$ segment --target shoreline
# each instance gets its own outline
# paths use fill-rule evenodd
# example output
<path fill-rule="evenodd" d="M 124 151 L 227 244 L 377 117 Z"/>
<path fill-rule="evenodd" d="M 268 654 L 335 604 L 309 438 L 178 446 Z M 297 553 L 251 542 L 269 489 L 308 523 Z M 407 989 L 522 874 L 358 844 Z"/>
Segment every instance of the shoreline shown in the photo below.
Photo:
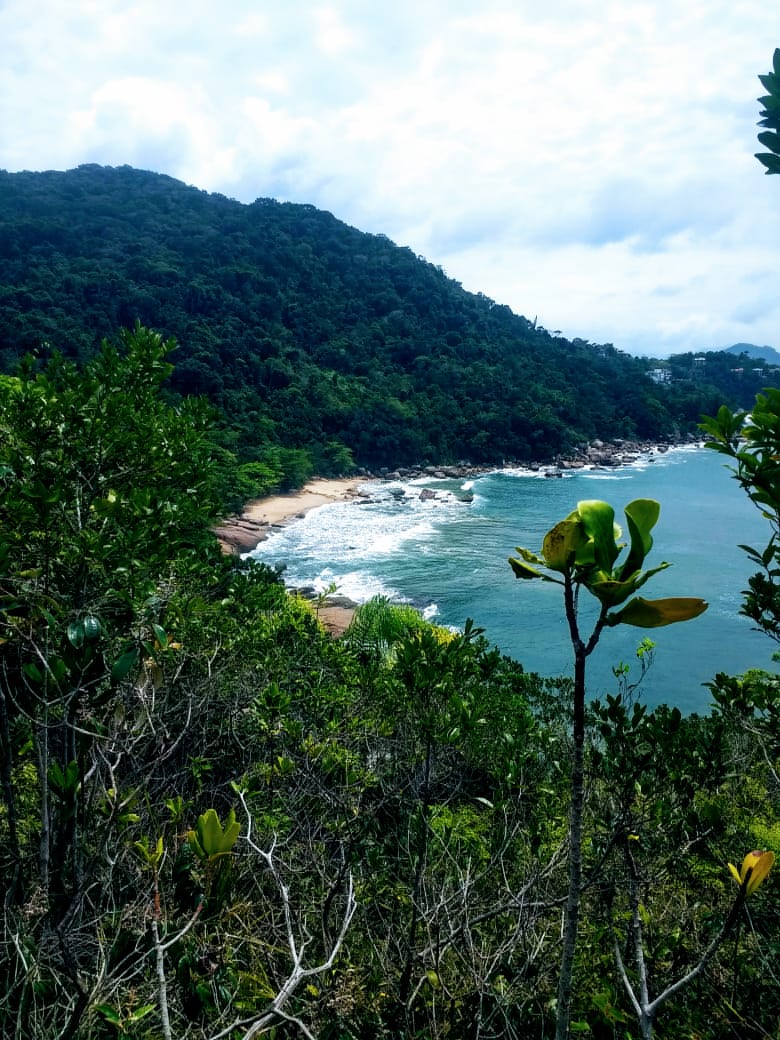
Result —
<path fill-rule="evenodd" d="M 245 504 L 241 513 L 225 519 L 213 529 L 227 554 L 248 552 L 267 538 L 270 528 L 284 526 L 320 506 L 363 498 L 361 486 L 370 483 L 427 479 L 468 479 L 504 469 L 522 469 L 552 477 L 587 467 L 616 468 L 631 464 L 643 455 L 666 452 L 672 448 L 696 446 L 698 439 L 692 439 L 664 442 L 644 442 L 625 440 L 609 442 L 595 441 L 576 452 L 556 457 L 548 462 L 507 460 L 491 465 L 473 465 L 465 462 L 453 465 L 382 468 L 376 472 L 362 471 L 357 475 L 341 478 L 313 478 L 299 490 L 250 500 Z"/>
<path fill-rule="evenodd" d="M 670 448 L 695 446 L 695 439 L 667 443 L 646 443 L 633 441 L 593 442 L 575 454 L 557 458 L 549 463 L 505 461 L 500 465 L 478 466 L 467 464 L 390 469 L 383 469 L 376 473 L 365 472 L 349 478 L 314 478 L 297 491 L 250 500 L 239 515 L 227 518 L 213 529 L 224 553 L 238 555 L 249 552 L 266 539 L 272 529 L 286 526 L 303 517 L 312 510 L 324 505 L 366 499 L 362 486 L 366 484 L 398 480 L 443 479 L 467 479 L 504 469 L 520 468 L 548 477 L 559 477 L 586 467 L 609 469 L 630 465 L 643 455 L 667 452 Z M 343 635 L 352 620 L 357 605 L 337 595 L 332 601 L 327 598 L 314 610 L 321 624 L 334 638 Z M 290 593 L 306 596 L 302 590 L 289 589 Z"/>
<path fill-rule="evenodd" d="M 270 530 L 275 527 L 282 527 L 304 516 L 310 511 L 321 506 L 360 498 L 359 487 L 372 478 L 358 476 L 338 479 L 314 478 L 297 491 L 247 501 L 240 514 L 227 518 L 213 529 L 225 553 L 239 554 L 250 551 L 267 538 Z"/>
<path fill-rule="evenodd" d="M 285 526 L 305 516 L 309 511 L 324 505 L 350 501 L 360 498 L 360 486 L 373 478 L 366 476 L 334 479 L 314 478 L 297 491 L 250 500 L 239 515 L 227 518 L 213 529 L 224 554 L 238 555 L 250 552 L 267 537 L 272 529 Z M 351 623 L 357 604 L 345 601 L 342 596 L 338 602 L 327 601 L 313 608 L 322 627 L 334 638 L 342 636 Z M 288 593 L 301 595 L 300 591 L 290 589 Z"/>

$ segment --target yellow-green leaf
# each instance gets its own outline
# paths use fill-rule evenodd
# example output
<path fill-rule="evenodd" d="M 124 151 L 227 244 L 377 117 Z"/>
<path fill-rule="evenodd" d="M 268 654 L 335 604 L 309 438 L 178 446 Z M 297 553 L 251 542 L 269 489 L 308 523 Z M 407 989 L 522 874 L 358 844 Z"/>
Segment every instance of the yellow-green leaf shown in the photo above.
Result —
<path fill-rule="evenodd" d="M 433 969 L 428 969 L 426 972 L 427 980 L 428 978 L 429 983 L 433 989 L 437 989 L 441 988 L 441 982 L 437 973 Z"/>
<path fill-rule="evenodd" d="M 746 897 L 753 894 L 764 881 L 775 861 L 775 853 L 770 851 L 753 850 L 746 855 L 739 871 L 732 863 L 728 864 L 730 872 L 740 886 L 744 888 Z"/>
<path fill-rule="evenodd" d="M 655 600 L 646 600 L 640 596 L 632 600 L 620 611 L 607 617 L 607 624 L 612 626 L 622 623 L 639 627 L 654 628 L 692 619 L 703 613 L 708 607 L 707 602 L 699 598 L 687 597 L 677 597 Z"/>
<path fill-rule="evenodd" d="M 578 503 L 577 512 L 581 519 L 586 534 L 593 541 L 594 561 L 599 568 L 610 573 L 621 548 L 615 540 L 621 536 L 620 527 L 614 522 L 614 510 L 608 503 L 598 500 L 583 500 Z"/>
<path fill-rule="evenodd" d="M 563 520 L 558 523 L 545 535 L 543 543 L 543 554 L 546 565 L 552 569 L 561 572 L 565 572 L 571 568 L 574 563 L 578 553 L 588 541 L 588 537 L 580 520 L 575 518 Z"/>
<path fill-rule="evenodd" d="M 197 854 L 201 850 L 209 859 L 230 853 L 236 841 L 240 830 L 240 823 L 236 820 L 235 811 L 231 809 L 227 816 L 223 827 L 215 810 L 211 808 L 198 817 L 196 829 L 196 838 L 194 842 L 188 833 L 190 843 Z"/>
<path fill-rule="evenodd" d="M 538 579 L 547 581 L 551 581 L 555 580 L 541 571 L 516 558 L 509 558 L 509 563 L 516 577 L 523 579 Z"/>
<path fill-rule="evenodd" d="M 627 505 L 624 511 L 626 516 L 631 542 L 628 558 L 620 569 L 620 576 L 628 578 L 632 574 L 641 568 L 645 558 L 653 546 L 653 539 L 650 533 L 657 522 L 660 515 L 660 505 L 656 500 L 648 499 L 636 499 Z"/>

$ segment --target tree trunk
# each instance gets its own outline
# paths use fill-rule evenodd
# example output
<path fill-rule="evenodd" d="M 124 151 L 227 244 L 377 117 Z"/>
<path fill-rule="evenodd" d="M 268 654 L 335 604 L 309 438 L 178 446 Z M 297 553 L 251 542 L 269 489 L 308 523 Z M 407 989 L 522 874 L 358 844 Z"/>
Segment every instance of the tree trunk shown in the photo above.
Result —
<path fill-rule="evenodd" d="M 17 902 L 21 894 L 21 858 L 18 837 L 18 821 L 15 794 L 12 775 L 13 751 L 10 732 L 10 724 L 5 693 L 0 688 L 0 759 L 2 775 L 2 787 L 8 825 L 8 844 L 13 866 L 4 898 L 6 907 Z"/>
<path fill-rule="evenodd" d="M 572 998 L 573 972 L 580 906 L 582 869 L 582 844 L 584 801 L 585 682 L 585 667 L 586 651 L 578 637 L 575 652 L 573 735 L 574 743 L 571 774 L 571 795 L 569 821 L 569 882 L 557 1000 L 556 1040 L 568 1040 Z"/>

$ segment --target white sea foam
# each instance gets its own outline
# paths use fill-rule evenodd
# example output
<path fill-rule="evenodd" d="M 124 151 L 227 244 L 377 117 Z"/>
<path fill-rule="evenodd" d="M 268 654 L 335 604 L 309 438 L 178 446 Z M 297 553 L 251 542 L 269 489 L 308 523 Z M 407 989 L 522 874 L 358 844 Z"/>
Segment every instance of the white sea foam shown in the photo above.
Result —
<path fill-rule="evenodd" d="M 274 532 L 249 555 L 265 563 L 284 567 L 284 580 L 290 587 L 311 587 L 322 593 L 335 583 L 338 593 L 361 604 L 375 595 L 384 595 L 391 599 L 404 601 L 399 591 L 376 576 L 387 571 L 388 561 L 403 555 L 409 546 L 416 552 L 425 552 L 426 545 L 437 539 L 441 526 L 447 524 L 456 511 L 469 508 L 447 489 L 435 489 L 435 498 L 421 498 L 421 485 L 394 483 L 367 487 L 371 497 L 368 501 L 328 504 L 311 511 L 304 517 Z"/>
<path fill-rule="evenodd" d="M 355 603 L 360 604 L 364 603 L 376 596 L 383 596 L 390 600 L 399 600 L 400 596 L 397 591 L 374 575 L 364 571 L 358 570 L 340 573 L 331 568 L 325 568 L 314 578 L 311 584 L 317 594 L 329 593 L 335 585 L 335 594 L 347 598 Z"/>
<path fill-rule="evenodd" d="M 717 457 L 692 445 L 644 454 L 621 466 L 571 469 L 564 480 L 546 479 L 543 470 L 495 471 L 465 482 L 424 479 L 367 487 L 370 500 L 328 505 L 276 532 L 251 555 L 286 568 L 283 578 L 289 586 L 310 586 L 324 593 L 333 583 L 340 594 L 361 604 L 379 593 L 396 602 L 409 602 L 442 625 L 455 628 L 470 616 L 502 650 L 516 656 L 528 670 L 554 675 L 569 668 L 568 656 L 550 652 L 560 636 L 560 604 L 555 587 L 542 583 L 523 583 L 521 596 L 505 560 L 513 545 L 537 545 L 552 523 L 570 510 L 579 498 L 607 498 L 620 516 L 624 498 L 655 497 L 664 504 L 658 528 L 658 543 L 675 566 L 672 576 L 658 575 L 656 594 L 697 594 L 709 600 L 711 609 L 694 624 L 659 631 L 659 649 L 647 692 L 652 701 L 672 696 L 683 710 L 700 710 L 704 702 L 703 685 L 718 670 L 734 672 L 769 660 L 769 653 L 750 649 L 761 637 L 737 616 L 749 566 L 735 544 L 746 541 L 761 544 L 762 520 L 742 498 Z M 606 689 L 613 680 L 610 661 L 633 654 L 635 633 L 622 633 L 620 627 L 610 634 L 612 648 L 603 667 L 594 658 L 593 675 Z M 702 544 L 702 516 L 717 518 L 708 522 L 706 544 Z M 425 487 L 437 492 L 433 499 L 420 499 Z M 465 491 L 475 495 L 470 505 L 462 501 Z"/>
<path fill-rule="evenodd" d="M 543 479 L 553 477 L 569 475 L 569 471 L 559 471 L 553 466 L 547 466 L 536 469 L 518 466 L 519 467 L 506 467 L 499 470 L 502 475 L 521 478 L 532 478 Z"/>
<path fill-rule="evenodd" d="M 688 456 L 701 450 L 702 444 L 673 445 L 662 451 L 657 448 L 648 449 L 635 455 L 629 455 L 624 462 L 617 463 L 615 467 L 609 467 L 592 463 L 587 463 L 574 469 L 559 469 L 552 464 L 535 467 L 511 466 L 502 468 L 496 472 L 512 477 L 541 479 L 558 478 L 571 478 L 577 476 L 592 477 L 600 479 L 624 479 L 622 474 L 644 470 L 652 465 L 667 465 L 683 461 Z"/>
<path fill-rule="evenodd" d="M 375 535 L 370 542 L 370 552 L 372 556 L 391 556 L 401 547 L 404 542 L 412 540 L 423 542 L 435 534 L 436 530 L 435 526 L 427 521 L 422 521 L 406 528 L 391 524 L 377 524 Z"/>

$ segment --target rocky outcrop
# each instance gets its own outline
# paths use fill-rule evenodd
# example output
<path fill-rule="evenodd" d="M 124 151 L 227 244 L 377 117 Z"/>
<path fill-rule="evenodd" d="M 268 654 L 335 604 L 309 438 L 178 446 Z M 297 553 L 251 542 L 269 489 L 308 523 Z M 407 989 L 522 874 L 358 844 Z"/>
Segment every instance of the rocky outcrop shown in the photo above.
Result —
<path fill-rule="evenodd" d="M 221 524 L 213 529 L 225 553 L 239 553 L 249 551 L 267 537 L 269 525 L 264 523 L 241 516 L 225 518 Z"/>
<path fill-rule="evenodd" d="M 590 467 L 613 468 L 633 463 L 640 457 L 667 452 L 672 443 L 652 443 L 623 439 L 617 439 L 610 442 L 595 440 L 575 451 L 558 456 L 550 462 L 504 459 L 493 465 L 475 466 L 467 462 L 442 466 L 429 465 L 409 468 L 381 469 L 375 472 L 364 470 L 359 474 L 369 480 L 393 482 L 425 479 L 438 480 L 450 479 L 465 480 L 504 468 L 520 468 L 553 476 L 563 472 Z M 694 436 L 674 444 L 690 444 L 696 442 Z"/>

